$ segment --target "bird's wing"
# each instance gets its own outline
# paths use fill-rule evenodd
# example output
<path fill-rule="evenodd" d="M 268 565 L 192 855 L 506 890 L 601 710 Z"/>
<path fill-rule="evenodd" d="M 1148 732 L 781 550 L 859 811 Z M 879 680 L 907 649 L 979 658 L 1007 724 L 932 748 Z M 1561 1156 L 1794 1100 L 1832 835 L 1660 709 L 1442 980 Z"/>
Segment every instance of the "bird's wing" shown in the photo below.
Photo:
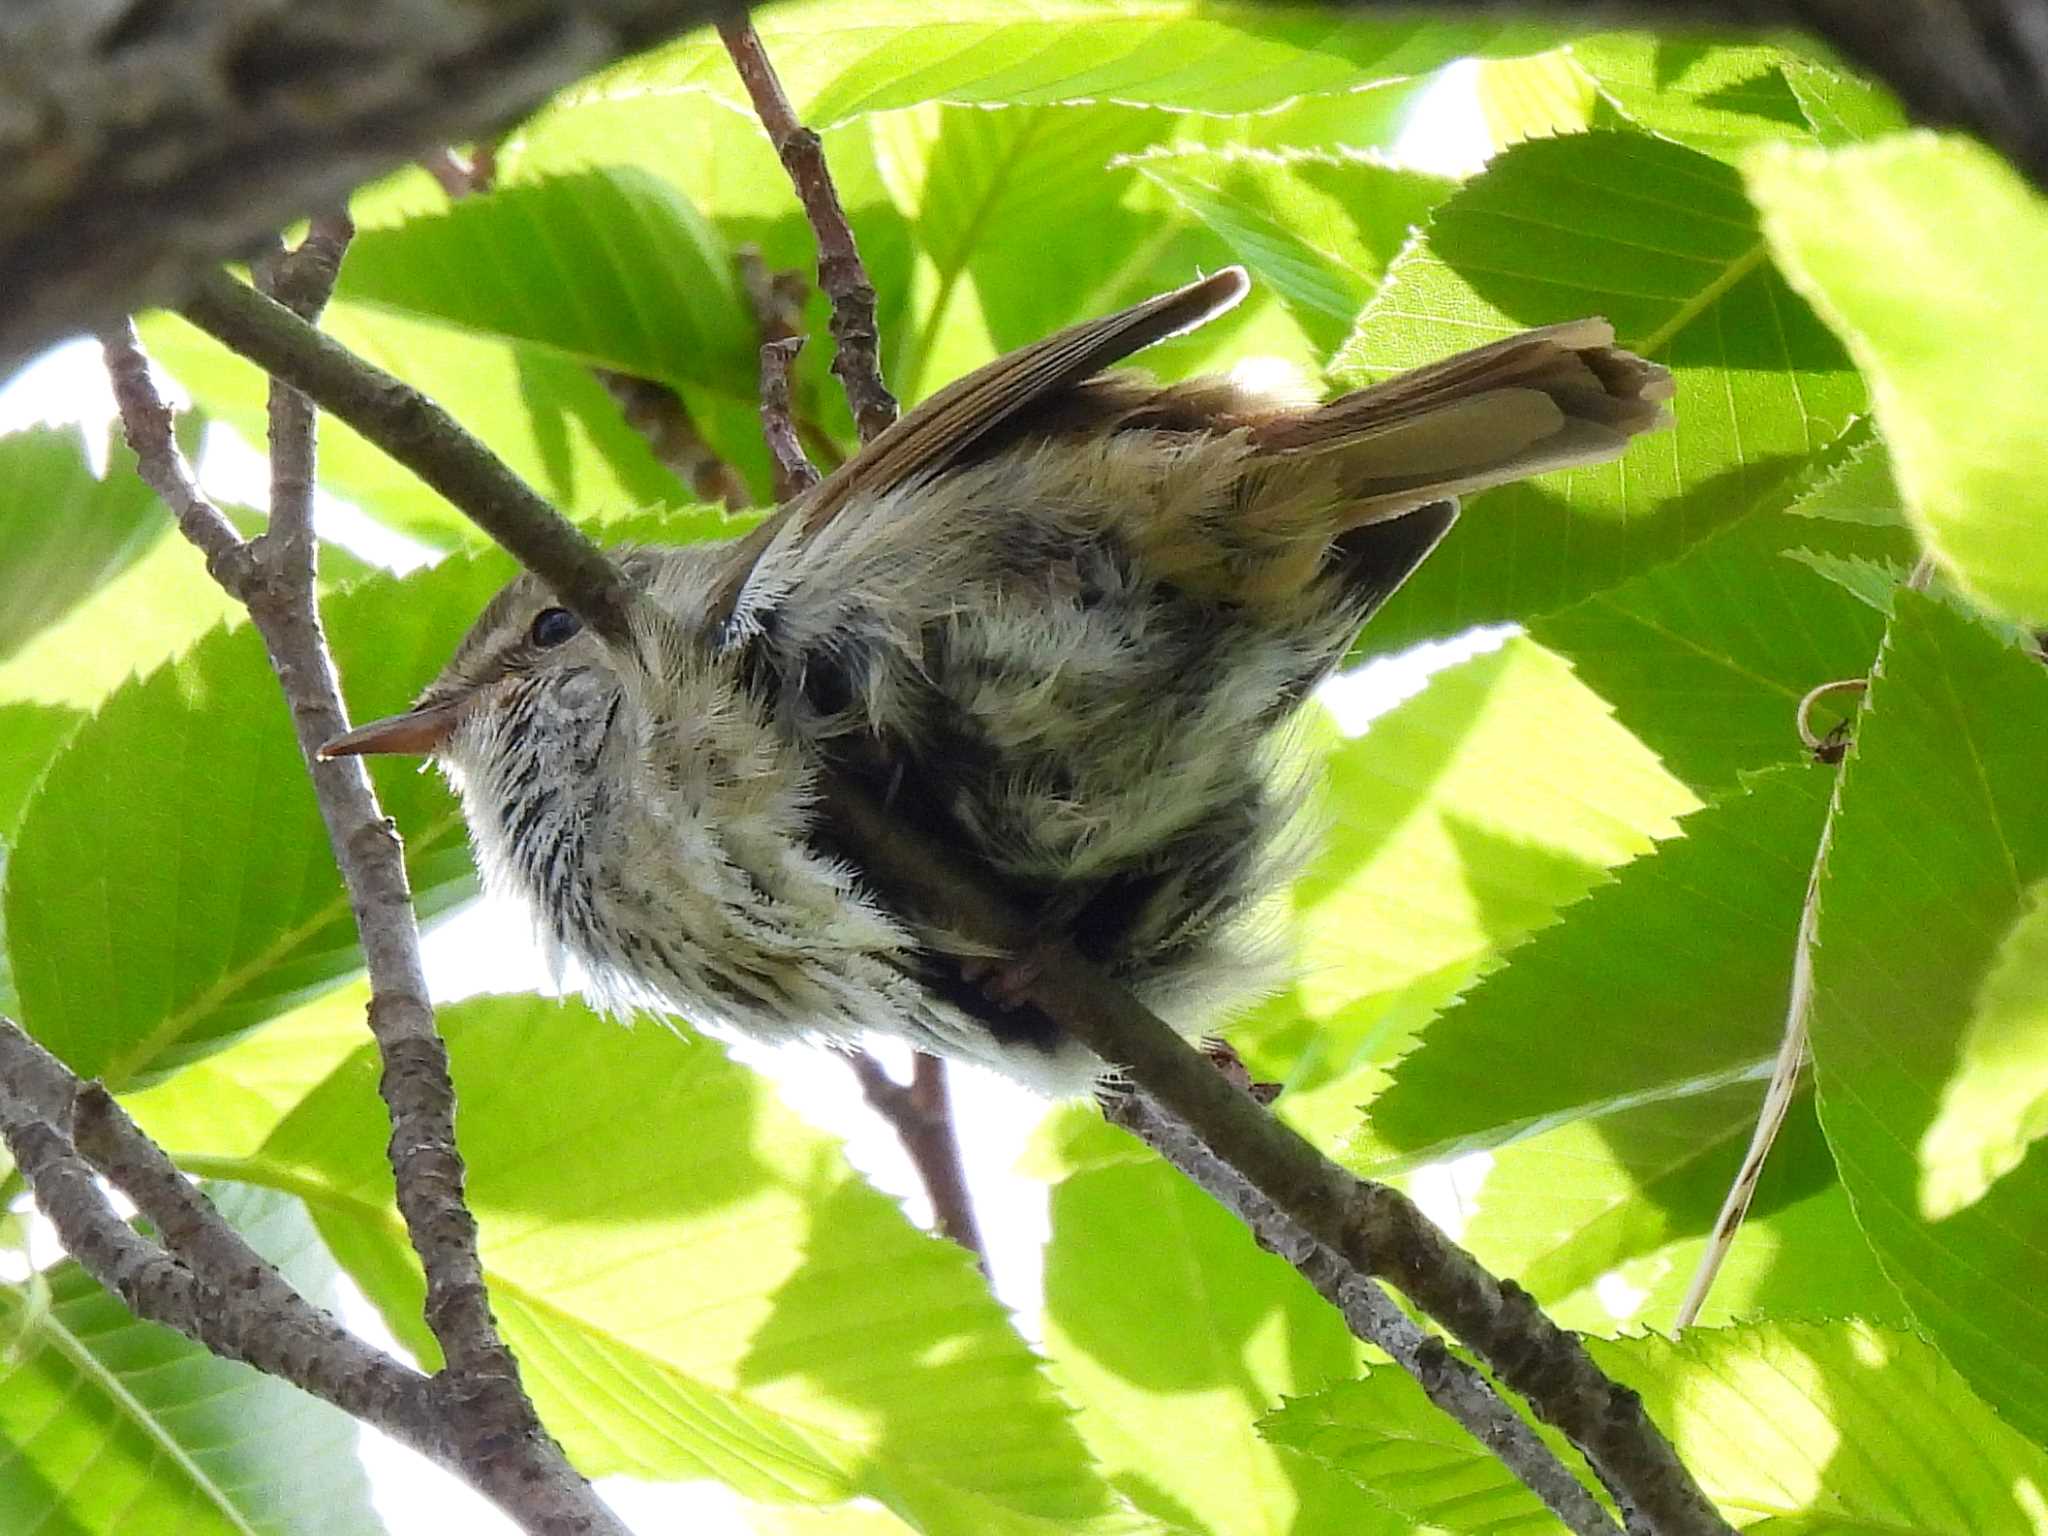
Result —
<path fill-rule="evenodd" d="M 1244 269 L 1234 266 L 1106 317 L 1077 324 L 1006 355 L 943 388 L 876 437 L 831 476 L 763 522 L 733 548 L 731 569 L 714 602 L 714 622 L 729 618 L 761 554 L 795 522 L 797 540 L 809 540 L 846 506 L 942 471 L 998 427 L 1034 405 L 1154 343 L 1196 327 L 1234 306 L 1250 288 Z"/>

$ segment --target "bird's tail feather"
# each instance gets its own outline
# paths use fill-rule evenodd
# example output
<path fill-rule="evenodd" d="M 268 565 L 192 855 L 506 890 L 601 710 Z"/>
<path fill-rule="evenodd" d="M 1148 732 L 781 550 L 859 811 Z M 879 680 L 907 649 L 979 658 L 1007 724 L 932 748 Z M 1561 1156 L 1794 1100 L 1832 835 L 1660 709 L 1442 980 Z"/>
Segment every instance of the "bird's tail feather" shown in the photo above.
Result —
<path fill-rule="evenodd" d="M 1309 410 L 1283 413 L 1253 429 L 1252 443 L 1264 494 L 1282 503 L 1303 492 L 1329 496 L 1336 534 L 1426 505 L 1545 472 L 1604 461 L 1620 454 L 1633 436 L 1668 425 L 1672 381 L 1667 369 L 1614 346 L 1612 329 L 1604 320 L 1588 319 L 1526 333 L 1446 359 Z"/>

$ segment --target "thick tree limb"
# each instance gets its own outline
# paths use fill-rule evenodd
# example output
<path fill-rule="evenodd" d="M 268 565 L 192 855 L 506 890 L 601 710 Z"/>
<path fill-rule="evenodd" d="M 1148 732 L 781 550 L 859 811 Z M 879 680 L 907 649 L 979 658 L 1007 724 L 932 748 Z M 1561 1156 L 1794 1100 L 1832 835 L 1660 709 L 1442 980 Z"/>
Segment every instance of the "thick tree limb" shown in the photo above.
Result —
<path fill-rule="evenodd" d="M 619 57 L 732 11 L 715 0 L 360 0 L 344 5 L 298 5 L 286 0 L 14 0 L 0 10 L 0 375 L 37 348 L 74 331 L 96 329 L 151 303 L 179 300 L 223 260 L 246 255 L 279 228 L 435 146 L 473 138 L 523 118 L 558 88 Z"/>
<path fill-rule="evenodd" d="M 283 0 L 18 0 L 0 9 L 0 375 L 42 345 L 155 302 L 179 303 L 218 262 L 243 255 L 279 227 L 397 165 L 516 122 L 554 90 L 607 61 L 717 17 L 716 0 L 367 0 L 345 6 L 290 5 Z M 1893 89 L 1921 122 L 1975 131 L 2040 186 L 2048 188 L 2048 0 L 1615 0 L 1593 7 L 1557 0 L 1434 0 L 1427 11 L 1504 13 L 1667 29 L 1809 30 Z M 1356 8 L 1394 10 L 1382 0 L 1358 0 Z"/>

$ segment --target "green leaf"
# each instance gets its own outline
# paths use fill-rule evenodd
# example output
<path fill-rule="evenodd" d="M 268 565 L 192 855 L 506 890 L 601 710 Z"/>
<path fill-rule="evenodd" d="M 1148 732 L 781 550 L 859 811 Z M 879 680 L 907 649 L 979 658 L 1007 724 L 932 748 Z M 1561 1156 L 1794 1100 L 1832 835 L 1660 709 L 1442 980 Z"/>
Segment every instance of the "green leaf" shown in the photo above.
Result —
<path fill-rule="evenodd" d="M 631 167 L 617 166 L 556 175 L 463 200 L 440 213 L 360 235 L 350 248 L 338 288 L 341 297 L 463 326 L 471 331 L 543 344 L 582 362 L 678 385 L 691 382 L 753 399 L 757 385 L 756 343 L 731 256 L 718 233 L 673 185 Z"/>
<path fill-rule="evenodd" d="M 0 738 L 8 748 L 0 757 L 0 890 L 4 890 L 9 844 L 14 839 L 26 802 L 45 768 L 74 732 L 82 717 L 75 711 L 60 706 L 17 703 L 0 705 Z M 0 1014 L 18 1018 L 21 1011 L 6 940 L 4 910 L 0 910 Z"/>
<path fill-rule="evenodd" d="M 1468 1201 L 1471 1214 L 1458 1239 L 1494 1272 L 1515 1278 L 1558 1324 L 1599 1334 L 1626 1327 L 1671 1327 L 1756 1125 L 1764 1087 L 1752 1080 L 1586 1116 L 1498 1150 Z M 1707 1326 L 1758 1313 L 1798 1316 L 1862 1315 L 1906 1326 L 1906 1310 L 1855 1224 L 1808 1097 L 1802 1097 L 1773 1146 L 1751 1205 L 1699 1319 Z"/>
<path fill-rule="evenodd" d="M 1908 119 L 1896 99 L 1880 87 L 1849 72 L 1790 55 L 1779 64 L 1802 109 L 1814 135 L 1821 145 L 1832 147 L 1876 138 L 1908 127 Z"/>
<path fill-rule="evenodd" d="M 725 249 L 753 246 L 768 269 L 809 276 L 816 271 L 815 238 L 791 191 L 786 174 L 751 109 L 739 112 L 704 94 L 662 94 L 556 100 L 509 139 L 499 154 L 499 185 L 506 188 L 584 174 L 592 166 L 623 168 L 658 179 L 710 220 Z M 867 119 L 823 132 L 822 151 L 877 295 L 877 321 L 884 367 L 892 379 L 900 375 L 900 353 L 908 318 L 913 254 L 910 224 L 894 204 L 880 172 Z M 749 337 L 745 397 L 688 384 L 682 389 L 695 425 L 710 446 L 749 476 L 757 492 L 765 495 L 770 475 L 756 400 L 754 351 Z M 854 436 L 840 386 L 827 370 L 834 350 L 825 340 L 827 304 L 814 292 L 806 311 L 806 329 L 814 341 L 798 358 L 793 395 L 799 421 L 820 426 L 849 448 Z"/>
<path fill-rule="evenodd" d="M 1922 1328 L 1986 1398 L 2029 1434 L 2048 1432 L 2048 1300 L 2043 1300 L 2038 1255 L 2048 1240 L 2048 1161 L 2031 1152 L 1979 1200 L 1936 1221 L 1922 1212 L 1922 1149 L 1967 1050 L 1990 977 L 2001 973 L 2001 946 L 2029 907 L 2029 890 L 2048 875 L 2048 810 L 2039 793 L 2040 744 L 2048 735 L 2048 676 L 2036 658 L 2005 646 L 1968 617 L 1909 590 L 1896 595 L 1894 618 L 1845 762 L 1821 897 L 1811 1028 L 1822 1121 L 1863 1228 Z"/>
<path fill-rule="evenodd" d="M 366 1043 L 367 979 L 359 977 L 228 1042 L 223 1048 L 123 1095 L 125 1105 L 163 1144 L 202 1150 L 212 1159 L 251 1158 L 301 1102 Z"/>
<path fill-rule="evenodd" d="M 1801 488 L 1787 510 L 1797 516 L 1878 527 L 1905 527 L 1905 509 L 1891 472 L 1889 454 L 1866 420 L 1858 422 L 1840 441 L 1846 455 L 1826 467 Z"/>
<path fill-rule="evenodd" d="M 134 471 L 134 457 L 123 445 L 113 447 L 105 477 L 95 478 L 87 463 L 83 436 L 77 429 L 36 428 L 0 437 L 0 660 L 18 651 L 28 639 L 142 557 L 171 524 L 165 511 Z"/>
<path fill-rule="evenodd" d="M 1552 475 L 1478 496 L 1439 550 L 1373 620 L 1364 643 L 1380 653 L 1477 622 L 1523 619 L 1559 608 L 1681 553 L 1709 532 L 1768 501 L 1833 443 L 1863 404 L 1862 387 L 1839 346 L 1776 274 L 1736 172 L 1717 161 L 1674 144 L 1632 133 L 1590 133 L 1517 145 L 1436 209 L 1425 239 L 1397 260 L 1332 368 L 1349 383 L 1363 382 L 1526 327 L 1605 313 L 1623 344 L 1670 365 L 1677 380 L 1676 427 L 1639 442 L 1617 463 Z"/>
<path fill-rule="evenodd" d="M 0 704 L 0 741 L 6 742 L 6 752 L 0 755 L 0 843 L 13 838 L 30 795 L 44 769 L 64 745 L 83 718 L 79 712 L 62 706 L 22 702 Z"/>
<path fill-rule="evenodd" d="M 1411 1167 L 1469 1150 L 1495 1147 L 1570 1119 L 1763 1074 L 1783 1032 L 1794 940 L 1833 774 L 1823 768 L 1787 768 L 1758 779 L 1750 789 L 1686 817 L 1683 835 L 1631 864 L 1519 949 L 1426 1031 L 1416 1049 L 1401 1060 L 1349 1155 L 1357 1167 L 1374 1172 Z"/>
<path fill-rule="evenodd" d="M 258 635 L 246 627 L 214 631 L 182 658 L 124 686 L 77 732 L 46 774 L 20 828 L 4 897 L 24 1025 L 77 1070 L 123 1088 L 187 1062 L 354 973 L 361 961 L 354 928 L 302 761 Z M 402 579 L 384 574 L 322 601 L 325 627 L 357 720 L 399 711 L 441 667 L 485 603 L 516 569 L 505 555 L 450 560 Z M 372 762 L 383 806 L 404 835 L 415 902 L 428 919 L 475 892 L 475 880 L 458 809 L 442 782 L 409 760 Z M 684 542 L 733 528 L 720 513 L 652 513 L 603 525 L 608 538 Z M 224 805 L 247 835 L 222 836 Z"/>
<path fill-rule="evenodd" d="M 847 1167 L 836 1145 L 783 1110 L 768 1086 L 703 1039 L 650 1025 L 627 1031 L 576 1003 L 532 998 L 481 998 L 441 1011 L 458 1090 L 459 1130 L 493 1303 L 544 1420 L 584 1471 L 669 1479 L 718 1476 L 751 1498 L 834 1503 L 865 1493 L 928 1532 L 1106 1530 L 1120 1518 L 1041 1371 L 961 1250 L 919 1232 Z M 184 1166 L 298 1192 L 342 1262 L 410 1347 L 431 1361 L 434 1348 L 418 1322 L 422 1282 L 392 1201 L 374 1053 L 358 1049 L 250 1151 L 215 1155 L 203 1120 L 188 1113 L 159 1125 L 162 1091 L 133 1101 L 147 1129 L 166 1134 Z"/>
<path fill-rule="evenodd" d="M 1912 540 L 1903 531 L 1764 510 L 1710 535 L 1677 559 L 1531 622 L 1531 636 L 1568 657 L 1583 680 L 1616 708 L 1617 715 L 1684 781 L 1703 793 L 1731 785 L 1739 773 L 1797 759 L 1806 753 L 1796 727 L 1799 701 L 1815 685 L 1865 674 L 1883 633 L 1883 616 L 1869 605 L 1866 592 L 1837 585 L 1823 562 L 1843 562 L 1886 579 L 1913 559 Z"/>
<path fill-rule="evenodd" d="M 898 349 L 891 375 L 905 399 L 917 399 L 995 353 L 1036 339 L 1074 317 L 1154 234 L 1138 211 L 1122 205 L 1131 173 L 1109 174 L 1111 162 L 1142 147 L 1172 121 L 1126 108 L 1049 108 L 997 111 L 955 108 L 900 115 L 874 127 L 888 147 L 896 199 L 928 264 L 911 294 L 915 328 Z M 1044 280 L 1047 232 L 1084 229 L 1089 238 L 1063 250 L 1059 283 Z"/>
<path fill-rule="evenodd" d="M 1290 1401 L 1260 1422 L 1260 1431 L 1273 1445 L 1295 1451 L 1351 1481 L 1366 1495 L 1403 1517 L 1409 1529 L 1433 1533 L 1551 1533 L 1563 1529 L 1526 1488 L 1462 1429 L 1426 1399 L 1412 1378 L 1393 1366 L 1375 1368 L 1359 1380 Z M 1570 1465 L 1574 1458 L 1554 1431 L 1538 1430 Z"/>
<path fill-rule="evenodd" d="M 1708 154 L 1731 158 L 1759 140 L 1810 138 L 1813 128 L 1785 69 L 1790 57 L 1781 49 L 1767 44 L 1722 45 L 1639 34 L 1613 34 L 1574 40 L 1570 50 L 1573 61 L 1594 82 L 1604 102 L 1624 120 Z"/>
<path fill-rule="evenodd" d="M 1136 13 L 1114 0 L 1064 0 L 1053 10 L 1015 0 L 970 0 L 939 12 L 906 0 L 841 0 L 761 9 L 753 21 L 801 120 L 819 130 L 854 116 L 937 101 L 981 105 L 1049 105 L 1107 99 L 1134 105 L 1223 113 L 1258 111 L 1290 96 L 1349 91 L 1429 71 L 1463 56 L 1532 54 L 1554 43 L 1564 29 L 1531 25 L 1347 18 L 1324 12 L 1249 4 L 1165 0 Z M 700 33 L 627 61 L 572 88 L 569 99 L 704 89 L 744 111 L 747 100 L 716 37 Z"/>
<path fill-rule="evenodd" d="M 2033 300 L 2031 274 L 2048 264 L 2048 209 L 2000 157 L 1968 140 L 1915 135 L 1835 152 L 1772 150 L 1750 156 L 1744 170 L 1779 264 L 1840 336 L 1871 382 L 1875 412 L 1916 529 L 1945 570 L 1982 603 L 2026 623 L 2048 623 L 2048 547 L 2040 535 L 2048 499 L 2040 472 L 2030 367 L 2048 343 L 2048 323 Z M 1986 367 L 1990 358 L 2009 360 L 2010 366 Z"/>
<path fill-rule="evenodd" d="M 1192 147 L 1161 150 L 1128 162 L 1221 237 L 1236 257 L 1272 287 L 1323 352 L 1335 350 L 1412 230 L 1453 187 L 1448 180 L 1396 167 L 1363 155 L 1321 151 L 1285 153 Z"/>
<path fill-rule="evenodd" d="M 1902 564 L 1855 555 L 1844 555 L 1800 548 L 1784 551 L 1786 557 L 1809 569 L 1879 613 L 1889 614 L 1894 591 L 1910 579 L 1910 570 Z"/>
<path fill-rule="evenodd" d="M 25 1027 L 80 1072 L 122 1087 L 178 1064 L 332 984 L 360 964 L 354 929 L 304 768 L 259 637 L 247 626 L 213 632 L 183 658 L 123 687 L 78 731 L 48 771 L 22 823 L 9 868 L 5 911 Z M 502 556 L 447 564 L 407 579 L 380 577 L 326 603 L 328 634 L 361 716 L 397 709 L 438 666 L 512 566 Z M 378 770 L 384 805 L 406 834 L 413 889 L 429 913 L 475 889 L 458 812 L 444 786 L 409 763 Z M 222 836 L 224 806 L 240 834 Z"/>
<path fill-rule="evenodd" d="M 1327 755 L 1327 828 L 1322 854 L 1290 892 L 1299 946 L 1298 981 L 1290 994 L 1232 1033 L 1268 1069 L 1286 1070 L 1296 1083 L 1325 1069 L 1387 1058 L 1407 1038 L 1387 1009 L 1415 988 L 1439 1007 L 1486 962 L 1584 895 L 1607 868 L 1644 854 L 1695 803 L 1612 718 L 1562 661 L 1525 640 L 1516 639 L 1437 674 L 1422 692 L 1374 720 L 1364 735 Z M 1277 1046 L 1291 1037 L 1314 1055 L 1306 1062 L 1274 1061 Z"/>
<path fill-rule="evenodd" d="M 2048 1456 L 2001 1421 L 1931 1347 L 1912 1335 L 1851 1321 L 1826 1324 L 1775 1322 L 1739 1328 L 1689 1330 L 1677 1342 L 1656 1337 L 1586 1341 L 1598 1364 L 1638 1392 L 1710 1499 L 1733 1521 L 1774 1536 L 1974 1536 L 2041 1531 Z M 1450 1532 L 1552 1531 L 1555 1521 L 1495 1460 L 1431 1409 L 1409 1377 L 1382 1367 L 1365 1379 L 1289 1405 L 1265 1424 L 1269 1437 L 1313 1455 L 1416 1519 Z"/>
<path fill-rule="evenodd" d="M 1585 131 L 1590 125 L 1596 92 L 1586 74 L 1576 65 L 1569 49 L 1561 49 L 1527 58 L 1484 60 L 1476 62 L 1474 88 L 1488 140 L 1496 151 L 1529 139 Z"/>
<path fill-rule="evenodd" d="M 1079 1408 L 1078 1427 L 1110 1479 L 1140 1507 L 1165 1522 L 1223 1536 L 1397 1532 L 1405 1528 L 1308 1460 L 1261 1442 L 1254 1424 L 1283 1394 L 1319 1390 L 1354 1376 L 1360 1352 L 1338 1316 L 1287 1263 L 1259 1248 L 1242 1225 L 1157 1157 L 1139 1163 L 1096 1167 L 1066 1179 L 1053 1191 L 1045 1277 L 1045 1343 L 1063 1394 Z"/>
<path fill-rule="evenodd" d="M 72 608 L 62 620 L 38 632 L 20 651 L 0 665 L 0 697 L 35 701 L 60 707 L 88 710 L 137 673 L 149 671 L 190 646 L 215 625 L 239 620 L 243 610 L 205 571 L 202 558 L 182 537 L 160 540 L 141 559 Z"/>
<path fill-rule="evenodd" d="M 1435 86 L 1437 76 L 1417 76 L 1332 94 L 1301 96 L 1239 115 L 1192 111 L 1178 118 L 1174 131 L 1176 142 L 1218 148 L 1347 152 L 1390 151 L 1400 137 L 1418 99 Z"/>
<path fill-rule="evenodd" d="M 217 1356 L 160 1326 L 140 1321 L 68 1259 L 24 1286 L 0 1286 L 0 1330 L 7 1338 L 0 1364 L 0 1498 L 10 1532 L 176 1531 L 194 1536 L 247 1536 L 258 1531 L 307 1536 L 370 1536 L 383 1530 L 356 1454 L 357 1426 L 347 1415 L 274 1378 Z M 297 1201 L 272 1192 L 217 1185 L 208 1190 L 223 1215 L 312 1300 L 332 1306 L 336 1271 Z"/>
<path fill-rule="evenodd" d="M 1960 1040 L 1955 1071 L 1942 1087 L 1939 1111 L 1923 1137 L 1919 1151 L 1922 1171 L 1921 1210 L 1930 1221 L 1939 1221 L 1981 1198 L 1996 1180 L 2020 1165 L 2032 1143 L 2048 1131 L 2048 885 L 2036 884 L 2028 899 L 2027 909 L 2004 935 Z"/>

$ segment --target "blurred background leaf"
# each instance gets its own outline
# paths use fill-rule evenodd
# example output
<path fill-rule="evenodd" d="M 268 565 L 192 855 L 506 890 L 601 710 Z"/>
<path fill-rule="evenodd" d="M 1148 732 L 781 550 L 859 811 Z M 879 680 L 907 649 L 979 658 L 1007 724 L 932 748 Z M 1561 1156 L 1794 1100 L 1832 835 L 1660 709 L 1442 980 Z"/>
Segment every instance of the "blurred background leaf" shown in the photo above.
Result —
<path fill-rule="evenodd" d="M 2048 267 L 2048 208 L 1996 155 L 1965 139 L 1914 135 L 1838 152 L 1761 150 L 1744 162 L 1747 184 L 1762 208 L 1775 257 L 1836 331 L 1871 381 L 1874 409 L 1915 527 L 1945 569 L 1987 606 L 2024 623 L 2048 624 L 2048 510 L 2033 444 L 2037 423 L 2031 373 L 2048 342 L 2048 325 L 2035 301 L 2037 273 Z"/>

